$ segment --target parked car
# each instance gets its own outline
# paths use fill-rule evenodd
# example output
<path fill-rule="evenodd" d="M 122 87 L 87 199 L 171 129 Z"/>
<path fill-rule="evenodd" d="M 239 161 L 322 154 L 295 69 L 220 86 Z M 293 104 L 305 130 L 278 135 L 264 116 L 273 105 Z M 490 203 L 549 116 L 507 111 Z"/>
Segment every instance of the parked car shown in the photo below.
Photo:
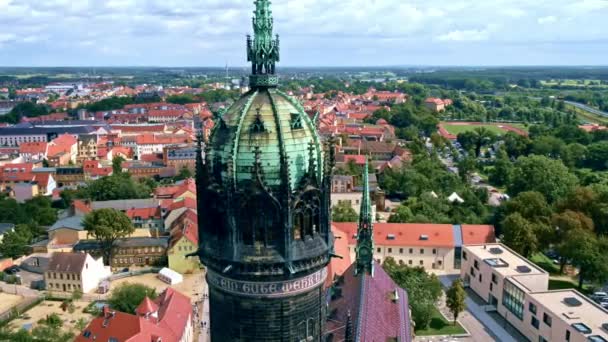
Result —
<path fill-rule="evenodd" d="M 14 265 L 4 270 L 5 273 L 11 275 L 13 275 L 20 271 L 20 268 L 16 265 Z"/>

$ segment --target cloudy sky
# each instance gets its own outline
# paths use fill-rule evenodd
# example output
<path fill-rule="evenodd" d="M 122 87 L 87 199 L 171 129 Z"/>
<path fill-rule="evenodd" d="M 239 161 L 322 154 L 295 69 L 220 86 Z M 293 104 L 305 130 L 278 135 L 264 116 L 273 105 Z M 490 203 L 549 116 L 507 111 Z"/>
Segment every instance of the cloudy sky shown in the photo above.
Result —
<path fill-rule="evenodd" d="M 282 66 L 370 66 L 401 65 L 608 65 L 608 0 L 274 0 L 275 33 L 281 34 Z M 0 66 L 202 66 L 245 65 L 245 35 L 251 31 L 252 0 L 0 0 Z"/>

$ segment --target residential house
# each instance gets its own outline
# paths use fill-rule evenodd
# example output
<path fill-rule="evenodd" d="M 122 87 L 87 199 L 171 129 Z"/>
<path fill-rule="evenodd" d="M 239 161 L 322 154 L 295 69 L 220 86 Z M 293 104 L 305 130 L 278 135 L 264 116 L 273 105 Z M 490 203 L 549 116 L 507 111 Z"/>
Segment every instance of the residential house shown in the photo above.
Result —
<path fill-rule="evenodd" d="M 103 310 L 102 315 L 93 319 L 89 324 L 76 338 L 75 342 L 112 341 L 179 342 L 194 342 L 193 322 L 199 322 L 193 319 L 193 311 L 190 298 L 168 287 L 154 301 L 146 297 L 135 310 L 135 315 L 122 312 L 112 311 L 106 306 Z"/>
<path fill-rule="evenodd" d="M 174 168 L 178 174 L 181 169 L 186 168 L 193 173 L 195 172 L 196 152 L 196 148 L 191 146 L 185 145 L 187 146 L 166 146 L 163 150 L 163 162 L 166 166 Z"/>
<path fill-rule="evenodd" d="M 82 224 L 83 216 L 79 215 L 76 216 L 72 216 L 58 220 L 55 224 L 48 228 L 48 240 L 38 243 L 33 246 L 35 252 L 41 253 L 64 252 L 71 252 L 73 248 L 80 240 L 84 240 L 88 238 L 88 233 L 84 228 Z"/>
<path fill-rule="evenodd" d="M 47 291 L 68 292 L 73 292 L 77 290 L 87 293 L 94 289 L 96 289 L 100 281 L 112 275 L 109 267 L 104 266 L 102 258 L 95 259 L 87 253 L 54 252 L 51 257 L 47 269 L 44 274 L 44 278 L 46 285 Z"/>
<path fill-rule="evenodd" d="M 198 271 L 201 267 L 200 260 L 197 255 L 193 256 L 187 256 L 195 253 L 198 249 L 198 233 L 197 216 L 195 210 L 188 210 L 181 215 L 179 223 L 175 224 L 171 232 L 171 237 L 169 247 L 167 251 L 168 261 L 169 268 L 180 273 L 192 273 Z"/>
<path fill-rule="evenodd" d="M 165 147 L 171 145 L 187 144 L 192 142 L 191 136 L 187 135 L 177 135 L 155 134 L 143 134 L 136 137 L 136 143 L 135 154 L 139 160 L 142 155 L 153 154 L 162 154 Z"/>
<path fill-rule="evenodd" d="M 111 270 L 115 271 L 123 268 L 136 267 L 143 267 L 158 266 L 166 264 L 166 259 L 169 237 L 131 237 L 122 239 L 115 241 L 112 258 L 110 261 Z M 93 255 L 100 255 L 101 251 L 101 246 L 99 241 L 95 240 L 82 240 L 74 246 L 74 251 L 81 252 L 81 251 L 89 253 Z"/>
<path fill-rule="evenodd" d="M 190 178 L 187 179 L 170 186 L 163 186 L 157 187 L 154 191 L 154 197 L 157 199 L 172 199 L 191 198 L 196 199 L 196 185 L 194 179 Z"/>
<path fill-rule="evenodd" d="M 126 215 L 131 219 L 133 226 L 137 229 L 144 229 L 149 230 L 152 236 L 158 236 L 159 234 L 164 232 L 164 222 L 162 217 L 161 210 L 160 206 L 156 207 L 140 208 L 132 208 L 126 211 Z"/>
<path fill-rule="evenodd" d="M 73 135 L 67 134 L 63 134 L 52 140 L 49 144 L 47 158 L 50 166 L 63 166 L 67 165 L 71 163 L 75 163 L 78 155 L 78 141 Z"/>
<path fill-rule="evenodd" d="M 461 264 L 461 253 L 464 246 L 472 244 L 495 242 L 494 227 L 490 225 L 463 225 L 441 224 L 397 223 L 374 223 L 374 241 L 375 245 L 374 258 L 380 265 L 388 256 L 400 264 L 411 266 L 421 266 L 432 272 L 437 271 L 452 273 L 457 273 Z M 355 258 L 355 252 L 357 228 L 357 223 L 333 222 L 333 226 L 347 234 L 349 250 L 353 261 Z"/>
<path fill-rule="evenodd" d="M 80 135 L 78 138 L 78 161 L 81 163 L 87 161 L 97 160 L 98 156 L 98 136 L 93 134 L 88 134 L 84 135 Z"/>
<path fill-rule="evenodd" d="M 436 112 L 440 112 L 445 111 L 446 107 L 452 104 L 452 100 L 448 99 L 430 98 L 429 98 L 425 100 L 425 106 L 432 111 Z"/>
<path fill-rule="evenodd" d="M 41 141 L 34 142 L 24 142 L 19 145 L 19 154 L 23 159 L 24 162 L 40 161 L 46 159 L 48 151 L 48 146 L 47 142 Z"/>

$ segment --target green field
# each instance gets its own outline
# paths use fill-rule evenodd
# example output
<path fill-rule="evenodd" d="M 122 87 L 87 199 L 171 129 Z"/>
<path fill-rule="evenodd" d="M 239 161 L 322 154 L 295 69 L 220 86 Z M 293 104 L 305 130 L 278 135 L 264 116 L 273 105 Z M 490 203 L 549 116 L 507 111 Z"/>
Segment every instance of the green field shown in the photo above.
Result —
<path fill-rule="evenodd" d="M 599 84 L 600 80 L 580 80 L 570 79 L 558 80 L 552 79 L 548 80 L 540 81 L 541 85 L 546 86 L 556 86 L 579 87 L 584 88 L 582 87 L 599 88 L 608 88 L 608 85 L 604 84 Z"/>
<path fill-rule="evenodd" d="M 449 321 L 434 307 L 431 321 L 429 325 L 426 329 L 422 329 L 416 330 L 416 336 L 427 336 L 450 335 L 459 335 L 468 333 L 462 327 L 459 323 L 453 324 L 453 322 Z"/>
<path fill-rule="evenodd" d="M 501 124 L 491 124 L 469 125 L 458 125 L 446 123 L 442 123 L 442 125 L 450 134 L 457 135 L 464 132 L 471 131 L 479 127 L 484 127 L 498 135 L 505 134 L 507 131 L 500 128 L 499 125 Z M 527 131 L 526 127 L 521 124 L 507 124 L 513 127 L 522 129 Z"/>

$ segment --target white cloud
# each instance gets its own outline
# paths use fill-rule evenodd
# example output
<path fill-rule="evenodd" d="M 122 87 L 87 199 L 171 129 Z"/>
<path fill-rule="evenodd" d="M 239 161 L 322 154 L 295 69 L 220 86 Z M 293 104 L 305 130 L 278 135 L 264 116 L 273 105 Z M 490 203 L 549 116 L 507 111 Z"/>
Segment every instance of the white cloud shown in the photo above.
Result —
<path fill-rule="evenodd" d="M 468 41 L 480 41 L 487 40 L 489 36 L 488 30 L 456 30 L 441 35 L 437 37 L 437 40 L 442 41 L 455 41 L 459 42 Z"/>
<path fill-rule="evenodd" d="M 440 63 L 456 64 L 470 61 L 472 57 L 493 63 L 502 57 L 508 62 L 520 60 L 523 65 L 526 60 L 547 53 L 539 50 L 544 42 L 559 45 L 566 41 L 597 42 L 596 49 L 602 49 L 606 42 L 608 1 L 600 0 L 407 0 L 274 0 L 272 6 L 275 19 L 275 31 L 282 36 L 284 65 L 310 65 L 351 63 L 355 65 L 437 63 L 432 58 L 441 58 Z M 144 65 L 222 65 L 227 61 L 233 65 L 244 65 L 243 42 L 245 34 L 250 33 L 253 0 L 80 0 L 77 4 L 72 0 L 0 0 L 0 40 L 6 53 L 0 55 L 0 65 L 24 64 L 30 61 L 49 64 Z M 486 41 L 482 50 L 476 50 L 467 42 Z M 521 46 L 523 52 L 510 57 L 513 45 Z M 600 57 L 580 52 L 580 61 Z M 450 42 L 429 47 L 428 41 Z M 539 31 L 538 24 L 560 23 L 545 26 Z"/>
<path fill-rule="evenodd" d="M 547 24 L 555 23 L 557 20 L 558 19 L 554 16 L 546 16 L 537 19 L 537 22 L 542 25 Z"/>

